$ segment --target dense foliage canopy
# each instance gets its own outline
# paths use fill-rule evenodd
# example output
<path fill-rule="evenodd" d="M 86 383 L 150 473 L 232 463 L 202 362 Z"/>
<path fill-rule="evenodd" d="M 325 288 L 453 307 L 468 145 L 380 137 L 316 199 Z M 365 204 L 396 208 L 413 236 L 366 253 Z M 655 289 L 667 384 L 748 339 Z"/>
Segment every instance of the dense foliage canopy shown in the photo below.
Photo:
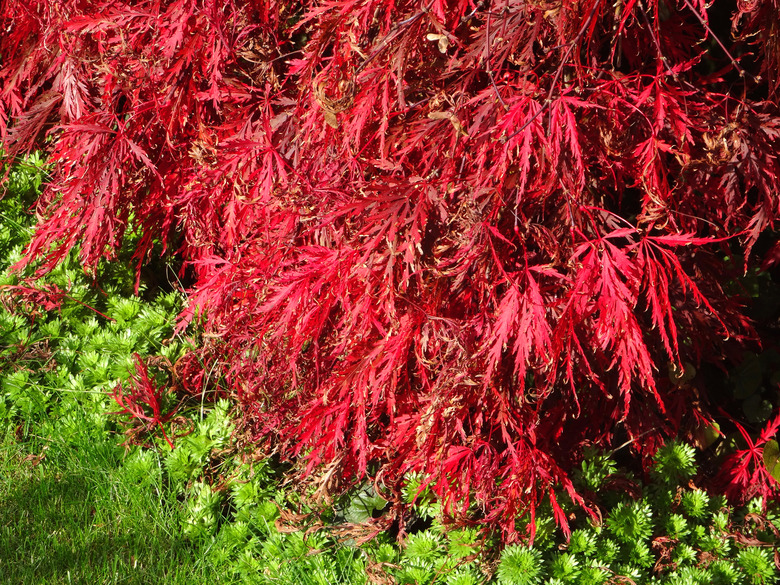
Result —
<path fill-rule="evenodd" d="M 287 458 L 302 457 L 321 479 L 321 494 L 340 489 L 343 481 L 370 474 L 391 493 L 405 472 L 422 471 L 456 514 L 474 506 L 513 537 L 516 518 L 549 496 L 561 485 L 579 502 L 566 473 L 586 445 L 617 446 L 629 440 L 641 455 L 650 455 L 663 436 L 700 430 L 717 411 L 697 368 L 724 361 L 728 347 L 756 337 L 733 280 L 751 265 L 772 266 L 778 253 L 762 243 L 780 212 L 780 7 L 775 0 L 741 2 L 686 0 L 475 1 L 471 0 L 229 0 L 0 0 L 0 137 L 10 157 L 42 146 L 51 155 L 52 176 L 38 204 L 40 221 L 25 262 L 45 272 L 76 246 L 88 271 L 115 255 L 128 228 L 142 234 L 135 258 L 140 268 L 164 253 L 179 261 L 191 301 L 182 322 L 198 319 L 205 329 L 199 350 L 176 366 L 177 386 L 199 392 L 216 371 L 241 406 L 254 438 Z"/>

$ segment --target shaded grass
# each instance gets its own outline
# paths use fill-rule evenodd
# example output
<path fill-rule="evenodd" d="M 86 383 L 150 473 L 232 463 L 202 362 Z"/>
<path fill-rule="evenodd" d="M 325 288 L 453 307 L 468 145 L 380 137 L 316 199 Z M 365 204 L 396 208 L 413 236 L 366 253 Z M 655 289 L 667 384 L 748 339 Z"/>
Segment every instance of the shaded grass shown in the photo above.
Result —
<path fill-rule="evenodd" d="M 0 581 L 7 583 L 109 583 L 124 584 L 224 582 L 209 565 L 203 562 L 200 548 L 182 539 L 179 516 L 180 504 L 163 490 L 161 473 L 142 474 L 122 464 L 124 451 L 109 440 L 70 445 L 34 440 L 20 445 L 12 433 L 6 432 L 0 444 Z"/>

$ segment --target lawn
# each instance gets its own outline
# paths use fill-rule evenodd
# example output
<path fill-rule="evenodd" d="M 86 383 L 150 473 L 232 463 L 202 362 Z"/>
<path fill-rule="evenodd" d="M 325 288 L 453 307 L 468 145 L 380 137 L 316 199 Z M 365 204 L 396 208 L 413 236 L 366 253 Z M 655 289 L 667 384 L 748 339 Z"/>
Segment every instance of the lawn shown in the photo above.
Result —
<path fill-rule="evenodd" d="M 184 539 L 180 527 L 181 505 L 163 485 L 161 468 L 155 473 L 139 474 L 136 467 L 125 464 L 125 451 L 114 438 L 66 443 L 51 437 L 31 436 L 21 445 L 10 428 L 4 435 L 0 447 L 0 572 L 3 582 L 39 584 L 50 583 L 221 583 L 218 573 L 204 561 L 203 550 Z"/>

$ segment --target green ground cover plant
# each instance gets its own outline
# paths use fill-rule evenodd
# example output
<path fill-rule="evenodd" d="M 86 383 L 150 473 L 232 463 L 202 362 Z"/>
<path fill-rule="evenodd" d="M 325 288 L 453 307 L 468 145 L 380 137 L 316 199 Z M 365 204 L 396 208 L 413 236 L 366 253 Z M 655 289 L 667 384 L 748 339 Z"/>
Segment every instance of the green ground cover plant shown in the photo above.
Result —
<path fill-rule="evenodd" d="M 569 539 L 557 528 L 552 503 L 541 506 L 534 517 L 517 517 L 518 530 L 532 520 L 537 532 L 533 545 L 517 543 L 502 549 L 500 536 L 474 514 L 471 526 L 456 525 L 422 474 L 407 475 L 398 498 L 409 507 L 401 517 L 391 514 L 392 498 L 379 484 L 365 483 L 336 498 L 321 497 L 316 482 L 290 483 L 289 464 L 255 450 L 251 441 L 241 439 L 231 404 L 214 380 L 195 393 L 177 387 L 170 378 L 190 341 L 173 331 L 182 298 L 178 293 L 144 289 L 133 294 L 134 275 L 127 264 L 108 265 L 92 280 L 71 257 L 32 288 L 22 277 L 7 270 L 31 234 L 28 206 L 46 174 L 44 159 L 34 154 L 12 170 L 7 195 L 0 202 L 0 287 L 0 535 L 0 575 L 8 583 L 243 583 L 305 585 L 392 583 L 406 585 L 649 584 L 667 585 L 740 584 L 767 585 L 776 582 L 780 510 L 758 497 L 736 507 L 698 486 L 697 450 L 688 443 L 670 442 L 657 451 L 646 475 L 617 463 L 617 454 L 590 449 L 572 479 L 594 514 L 588 515 L 562 491 L 556 495 L 573 529 Z M 154 396 L 161 414 L 176 412 L 162 425 L 155 423 L 148 396 L 137 393 L 143 372 L 152 388 L 166 388 Z"/>

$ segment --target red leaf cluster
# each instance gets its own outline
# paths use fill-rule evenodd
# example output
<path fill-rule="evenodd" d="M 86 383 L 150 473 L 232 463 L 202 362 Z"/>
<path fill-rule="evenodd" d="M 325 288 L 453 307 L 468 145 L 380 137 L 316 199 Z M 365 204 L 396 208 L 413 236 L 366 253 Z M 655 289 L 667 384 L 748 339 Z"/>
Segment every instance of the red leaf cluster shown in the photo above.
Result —
<path fill-rule="evenodd" d="M 60 310 L 63 298 L 68 297 L 66 293 L 53 284 L 45 284 L 40 287 L 5 284 L 0 286 L 0 304 L 10 312 L 15 312 L 16 307 L 21 306 L 25 308 L 32 318 L 38 317 L 43 312 L 55 311 Z"/>
<path fill-rule="evenodd" d="M 574 495 L 565 471 L 585 444 L 644 436 L 647 449 L 684 423 L 692 396 L 665 375 L 666 364 L 721 359 L 723 338 L 740 339 L 752 334 L 739 302 L 723 287 L 735 274 L 726 256 L 748 255 L 759 236 L 775 224 L 780 190 L 779 8 L 776 2 L 627 1 L 313 0 L 292 3 L 273 0 L 1 0 L 0 137 L 11 155 L 45 144 L 55 169 L 39 205 L 41 221 L 26 257 L 50 268 L 75 245 L 88 269 L 115 253 L 129 224 L 144 234 L 135 258 L 142 265 L 156 241 L 183 258 L 194 279 L 186 320 L 204 314 L 207 346 L 257 432 L 290 457 L 306 455 L 309 471 L 336 460 L 347 478 L 374 471 L 391 483 L 410 470 L 425 472 L 454 511 L 465 510 L 470 498 L 512 537 L 517 514 L 531 510 L 560 483 Z"/>
<path fill-rule="evenodd" d="M 150 376 L 146 365 L 137 353 L 134 356 L 136 373 L 131 378 L 129 387 L 126 391 L 120 383 L 115 387 L 111 395 L 121 408 L 119 412 L 113 414 L 129 415 L 132 422 L 140 423 L 140 427 L 129 429 L 130 440 L 141 432 L 151 433 L 158 427 L 161 431 L 163 436 L 170 446 L 174 448 L 173 443 L 166 433 L 164 424 L 170 422 L 176 412 L 175 408 L 166 413 L 162 413 L 165 391 L 165 387 L 157 386 Z"/>
<path fill-rule="evenodd" d="M 751 438 L 742 425 L 732 420 L 747 445 L 745 449 L 740 449 L 733 453 L 724 461 L 719 477 L 725 493 L 732 501 L 743 504 L 755 497 L 762 497 L 765 505 L 767 501 L 776 497 L 780 489 L 780 484 L 767 469 L 764 459 L 764 446 L 780 431 L 780 413 L 771 420 L 767 422 L 756 441 Z"/>

